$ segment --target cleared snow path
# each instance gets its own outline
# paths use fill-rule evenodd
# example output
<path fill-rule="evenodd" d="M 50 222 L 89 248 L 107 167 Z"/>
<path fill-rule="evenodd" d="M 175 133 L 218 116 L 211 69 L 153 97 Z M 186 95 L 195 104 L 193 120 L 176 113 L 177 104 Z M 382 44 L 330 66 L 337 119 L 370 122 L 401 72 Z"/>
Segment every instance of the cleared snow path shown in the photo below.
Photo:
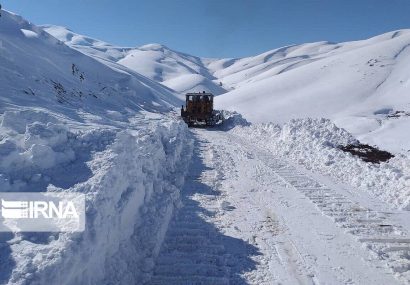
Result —
<path fill-rule="evenodd" d="M 151 284 L 408 284 L 410 279 L 410 236 L 407 231 L 409 218 L 407 212 L 394 212 L 386 209 L 384 204 L 372 198 L 335 184 L 327 178 L 312 174 L 289 163 L 275 158 L 271 153 L 248 143 L 240 137 L 227 132 L 197 129 L 193 131 L 196 137 L 196 148 L 190 172 L 182 194 L 183 205 L 176 215 L 168 230 L 156 264 Z"/>
<path fill-rule="evenodd" d="M 220 228 L 215 224 L 215 220 L 221 220 L 222 211 L 219 202 L 223 199 L 218 189 L 218 184 L 223 178 L 222 173 L 216 170 L 213 165 L 213 149 L 207 140 L 196 133 L 196 146 L 190 171 L 184 188 L 182 192 L 182 201 L 183 205 L 170 225 L 159 256 L 157 260 L 153 278 L 150 284 L 247 284 L 240 274 L 249 271 L 256 269 L 256 263 L 250 257 L 260 254 L 256 247 L 241 239 L 225 235 L 220 232 Z"/>

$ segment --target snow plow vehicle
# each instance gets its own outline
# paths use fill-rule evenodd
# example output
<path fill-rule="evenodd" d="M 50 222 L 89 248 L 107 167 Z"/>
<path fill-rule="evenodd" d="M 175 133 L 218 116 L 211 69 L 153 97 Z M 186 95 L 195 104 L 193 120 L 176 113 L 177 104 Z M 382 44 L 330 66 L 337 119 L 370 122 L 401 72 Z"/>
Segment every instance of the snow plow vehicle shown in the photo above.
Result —
<path fill-rule="evenodd" d="M 198 126 L 214 126 L 222 123 L 223 119 L 222 114 L 218 111 L 213 109 L 213 103 L 214 95 L 211 93 L 201 92 L 203 93 L 186 93 L 186 105 L 181 107 L 181 116 L 186 123 L 187 123 L 189 127 Z"/>

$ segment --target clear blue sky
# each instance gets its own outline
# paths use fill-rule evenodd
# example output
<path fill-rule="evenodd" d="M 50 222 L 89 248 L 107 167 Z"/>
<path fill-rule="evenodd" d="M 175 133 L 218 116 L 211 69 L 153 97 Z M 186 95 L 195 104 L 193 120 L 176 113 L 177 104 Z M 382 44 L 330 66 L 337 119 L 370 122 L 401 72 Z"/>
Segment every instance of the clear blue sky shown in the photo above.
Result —
<path fill-rule="evenodd" d="M 78 33 L 104 40 L 117 45 L 128 46 L 138 46 L 149 43 L 162 43 L 173 49 L 200 56 L 213 57 L 241 57 L 255 54 L 285 45 L 324 40 L 337 42 L 362 39 L 397 29 L 410 28 L 410 0 L 149 0 L 145 1 L 133 0 L 10 0 L 0 1 L 4 8 L 21 15 L 35 24 L 53 24 L 65 26 Z"/>

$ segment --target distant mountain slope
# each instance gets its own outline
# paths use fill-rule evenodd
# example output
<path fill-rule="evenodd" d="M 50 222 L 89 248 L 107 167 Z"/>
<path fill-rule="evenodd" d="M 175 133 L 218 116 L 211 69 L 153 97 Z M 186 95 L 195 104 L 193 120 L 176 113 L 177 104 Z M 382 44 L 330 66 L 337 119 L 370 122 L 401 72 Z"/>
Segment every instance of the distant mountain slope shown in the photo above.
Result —
<path fill-rule="evenodd" d="M 126 53 L 130 49 L 128 48 L 117 47 L 105 42 L 89 37 L 78 34 L 66 28 L 58 26 L 50 25 L 41 25 L 40 27 L 44 30 L 69 46 L 81 51 L 82 52 L 93 56 L 98 58 L 103 59 L 109 60 L 114 62 L 121 58 L 125 57 Z"/>
<path fill-rule="evenodd" d="M 325 117 L 330 118 L 343 127 L 357 135 L 366 142 L 379 145 L 395 151 L 406 150 L 410 149 L 408 130 L 410 119 L 406 112 L 410 111 L 410 30 L 404 30 L 389 33 L 363 41 L 343 43 L 337 45 L 324 43 L 316 45 L 316 49 L 326 52 L 314 56 L 310 56 L 284 67 L 273 67 L 263 73 L 253 77 L 247 84 L 243 84 L 237 89 L 217 98 L 218 107 L 237 110 L 242 113 L 249 119 L 254 122 L 274 121 L 283 123 L 292 118 L 311 117 Z M 291 51 L 287 50 L 285 59 L 294 58 L 303 54 L 306 46 L 302 45 Z M 239 73 L 232 73 L 227 78 Z M 222 72 L 229 70 L 225 68 Z"/>
<path fill-rule="evenodd" d="M 19 16 L 4 11 L 1 18 L 0 33 L 1 39 L 0 68 L 0 83 L 2 87 L 0 99 L 0 112 L 13 105 L 29 107 L 38 106 L 51 109 L 60 108 L 71 109 L 86 108 L 94 112 L 106 112 L 107 109 L 123 112 L 143 110 L 152 111 L 164 111 L 175 105 L 179 105 L 180 101 L 172 91 L 153 81 L 121 65 L 110 62 L 104 64 L 65 45 L 38 27 L 29 23 Z"/>
<path fill-rule="evenodd" d="M 201 58 L 174 51 L 162 45 L 156 44 L 150 44 L 139 47 L 132 48 L 128 47 L 116 47 L 102 41 L 77 34 L 63 27 L 48 25 L 43 25 L 43 29 L 68 45 L 84 53 L 102 60 L 107 60 L 116 62 L 133 70 L 147 77 L 173 89 L 180 93 L 190 92 L 209 91 L 217 95 L 227 92 L 224 88 L 219 85 L 219 81 L 213 76 L 205 66 Z"/>

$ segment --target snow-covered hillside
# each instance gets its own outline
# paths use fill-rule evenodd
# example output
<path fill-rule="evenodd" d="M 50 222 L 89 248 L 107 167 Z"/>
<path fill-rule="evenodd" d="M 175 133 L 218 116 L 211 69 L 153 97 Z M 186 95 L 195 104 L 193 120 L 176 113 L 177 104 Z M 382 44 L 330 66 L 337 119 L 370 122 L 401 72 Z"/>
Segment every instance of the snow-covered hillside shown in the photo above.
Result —
<path fill-rule="evenodd" d="M 0 59 L 2 68 L 1 73 L 2 96 L 0 99 L 3 103 L 0 108 L 15 103 L 26 106 L 35 105 L 45 107 L 49 105 L 60 106 L 62 102 L 71 107 L 80 108 L 92 104 L 95 110 L 105 111 L 109 110 L 126 113 L 127 109 L 154 110 L 160 110 L 164 111 L 180 102 L 172 91 L 121 65 L 110 62 L 104 65 L 94 59 L 68 47 L 36 26 L 30 24 L 18 16 L 5 12 L 0 29 L 1 37 L 1 48 Z"/>
<path fill-rule="evenodd" d="M 257 66 L 259 75 L 254 76 L 246 83 L 242 83 L 237 89 L 217 98 L 218 107 L 237 110 L 254 122 L 265 122 L 270 121 L 283 123 L 292 118 L 311 117 L 325 117 L 334 120 L 336 124 L 347 129 L 363 141 L 397 152 L 410 149 L 408 131 L 410 104 L 410 71 L 408 67 L 410 62 L 410 30 L 389 33 L 366 40 L 339 44 L 323 43 L 310 44 L 279 49 L 274 53 L 266 54 L 266 63 L 261 64 L 270 67 L 263 70 Z M 244 71 L 239 71 L 225 77 L 227 80 L 240 74 Z M 231 67 L 218 72 L 225 74 Z"/>
<path fill-rule="evenodd" d="M 220 86 L 220 82 L 211 74 L 205 66 L 201 58 L 174 51 L 163 45 L 157 44 L 149 44 L 139 47 L 116 47 L 101 41 L 77 34 L 63 27 L 50 25 L 43 25 L 44 30 L 56 37 L 70 46 L 84 53 L 101 59 L 113 61 L 125 66 L 180 93 L 207 91 L 217 95 L 227 92 L 224 88 Z"/>
<path fill-rule="evenodd" d="M 347 129 L 363 141 L 396 152 L 410 150 L 410 141 L 405 128 L 409 124 L 410 100 L 410 72 L 408 68 L 410 57 L 410 30 L 404 30 L 387 33 L 367 40 L 341 43 L 320 42 L 289 46 L 273 50 L 251 57 L 235 59 L 209 59 L 196 57 L 173 51 L 163 45 L 153 44 L 137 48 L 120 49 L 102 42 L 68 32 L 65 28 L 50 26 L 45 29 L 68 44 L 88 54 L 111 59 L 169 87 L 180 93 L 204 90 L 223 95 L 218 97 L 216 101 L 218 108 L 238 111 L 252 122 L 273 122 L 282 124 L 293 118 L 308 117 L 323 117 L 330 118 L 339 126 Z"/>

